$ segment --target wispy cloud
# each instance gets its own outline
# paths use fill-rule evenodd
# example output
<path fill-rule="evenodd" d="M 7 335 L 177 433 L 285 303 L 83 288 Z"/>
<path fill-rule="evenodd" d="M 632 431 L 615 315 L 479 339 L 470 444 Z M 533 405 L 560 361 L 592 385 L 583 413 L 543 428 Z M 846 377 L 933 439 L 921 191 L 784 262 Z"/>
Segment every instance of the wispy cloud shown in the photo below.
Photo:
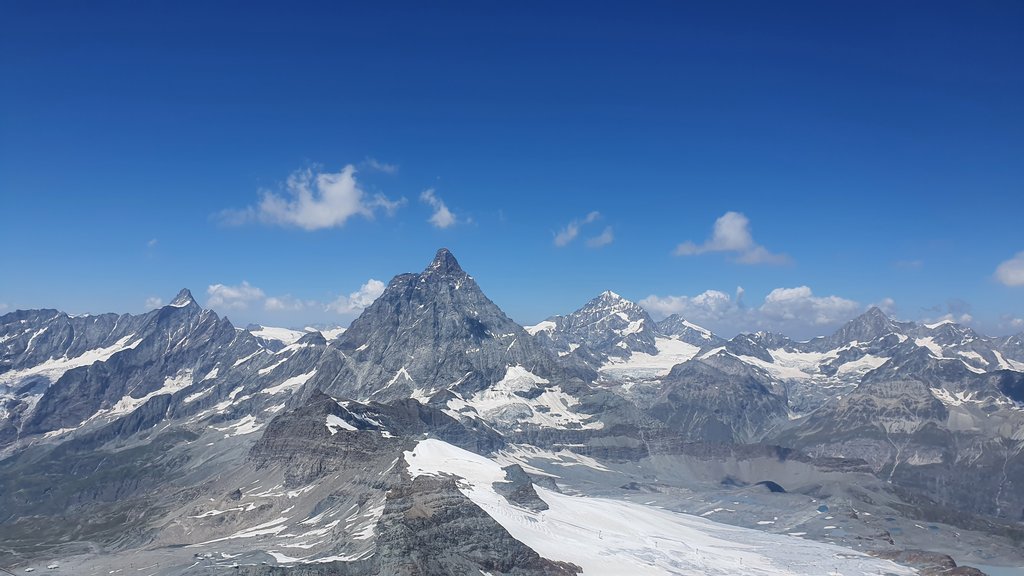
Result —
<path fill-rule="evenodd" d="M 972 307 L 970 303 L 962 299 L 957 298 L 953 298 L 940 305 L 931 306 L 922 310 L 926 313 L 921 319 L 922 322 L 927 323 L 950 321 L 962 324 L 972 324 L 975 319 L 971 313 Z"/>
<path fill-rule="evenodd" d="M 895 300 L 890 297 L 886 297 L 877 302 L 872 303 L 867 307 L 876 307 L 883 311 L 886 314 L 891 316 L 895 314 L 897 310 Z"/>
<path fill-rule="evenodd" d="M 591 211 L 586 217 L 581 220 L 574 219 L 555 235 L 553 241 L 556 247 L 563 247 L 569 244 L 579 235 L 581 227 L 596 221 L 601 217 L 600 213 L 596 211 Z"/>
<path fill-rule="evenodd" d="M 347 164 L 339 173 L 319 172 L 309 168 L 293 172 L 286 181 L 284 195 L 264 190 L 257 205 L 238 210 L 226 210 L 220 214 L 221 220 L 228 225 L 238 225 L 255 221 L 273 225 L 298 227 L 309 231 L 343 226 L 349 219 L 358 216 L 371 220 L 379 210 L 390 216 L 405 203 L 405 199 L 392 200 L 381 194 L 368 195 L 356 180 L 356 167 Z"/>
<path fill-rule="evenodd" d="M 389 174 L 394 174 L 398 172 L 399 166 L 396 164 L 382 162 L 369 156 L 362 164 L 367 170 Z"/>
<path fill-rule="evenodd" d="M 735 261 L 744 264 L 784 264 L 790 262 L 789 257 L 783 254 L 774 253 L 755 242 L 752 236 L 749 219 L 742 213 L 731 211 L 726 213 L 715 221 L 711 238 L 700 244 L 689 241 L 679 244 L 673 252 L 679 256 L 686 256 L 697 255 L 713 252 L 725 252 L 735 254 Z"/>
<path fill-rule="evenodd" d="M 586 243 L 589 248 L 598 248 L 606 246 L 610 244 L 614 241 L 614 235 L 612 226 L 607 226 L 599 235 L 589 238 Z"/>
<path fill-rule="evenodd" d="M 249 308 L 250 304 L 261 301 L 266 297 L 262 289 L 250 285 L 246 280 L 240 284 L 232 286 L 223 284 L 214 284 L 207 287 L 208 305 L 213 308 L 218 308 L 232 310 L 244 310 Z"/>
<path fill-rule="evenodd" d="M 759 329 L 785 333 L 794 337 L 810 337 L 829 332 L 862 311 L 864 307 L 855 301 L 837 296 L 817 296 L 807 285 L 789 288 L 777 288 L 768 293 L 758 307 L 747 307 L 743 302 L 744 290 L 738 287 L 734 296 L 718 290 L 708 290 L 694 296 L 662 296 L 652 295 L 638 302 L 656 317 L 662 317 L 675 313 L 691 321 L 727 335 L 738 332 Z"/>
<path fill-rule="evenodd" d="M 331 312 L 343 315 L 356 315 L 372 303 L 384 290 L 386 286 L 384 282 L 374 279 L 370 279 L 357 290 L 347 295 L 342 294 L 327 302 L 314 299 L 303 299 L 294 297 L 290 294 L 270 296 L 264 290 L 245 281 L 236 285 L 212 284 L 207 289 L 209 307 L 223 311 L 242 312 L 250 311 L 255 314 L 259 310 L 275 314 L 286 314 L 286 317 L 294 317 L 295 313 L 304 312 L 301 316 L 316 318 L 317 314 Z"/>
<path fill-rule="evenodd" d="M 0 303 L 0 312 L 6 311 L 9 307 L 10 306 L 6 303 Z"/>
<path fill-rule="evenodd" d="M 162 298 L 155 296 L 149 296 L 145 301 L 145 308 L 148 310 L 159 308 L 163 306 L 164 302 Z"/>
<path fill-rule="evenodd" d="M 148 241 L 147 241 L 146 245 L 148 248 L 152 248 L 156 247 L 158 243 L 158 239 L 157 238 L 153 238 Z"/>
<path fill-rule="evenodd" d="M 995 272 L 995 279 L 1004 285 L 1013 287 L 1020 286 L 1024 286 L 1024 251 L 1017 253 L 1015 256 L 999 264 Z"/>
<path fill-rule="evenodd" d="M 294 312 L 317 307 L 318 303 L 315 301 L 305 301 L 295 298 L 290 295 L 283 295 L 285 296 L 267 297 L 263 302 L 263 308 L 268 311 L 277 312 L 289 311 Z"/>
<path fill-rule="evenodd" d="M 385 283 L 379 280 L 374 279 L 370 279 L 356 291 L 346 296 L 342 295 L 327 305 L 327 310 L 332 310 L 341 314 L 351 314 L 360 312 L 371 304 L 382 294 L 386 287 Z"/>
<path fill-rule="evenodd" d="M 432 188 L 421 193 L 420 200 L 433 208 L 433 214 L 428 220 L 435 228 L 445 229 L 457 224 L 457 217 L 448 208 L 446 204 L 436 195 L 435 190 Z"/>

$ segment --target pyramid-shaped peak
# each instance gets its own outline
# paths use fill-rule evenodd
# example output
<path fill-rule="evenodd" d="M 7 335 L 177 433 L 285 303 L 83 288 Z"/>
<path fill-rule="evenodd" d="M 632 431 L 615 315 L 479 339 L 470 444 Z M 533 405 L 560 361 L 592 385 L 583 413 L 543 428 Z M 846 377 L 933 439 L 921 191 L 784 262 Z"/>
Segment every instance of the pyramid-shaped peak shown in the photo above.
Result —
<path fill-rule="evenodd" d="M 613 291 L 609 290 L 606 290 L 600 294 L 600 298 L 608 300 L 626 300 L 622 296 Z"/>
<path fill-rule="evenodd" d="M 458 274 L 463 274 L 465 273 L 452 253 L 446 248 L 440 248 L 437 252 L 433 260 L 424 272 L 427 273 L 437 273 L 445 275 Z"/>
<path fill-rule="evenodd" d="M 872 306 L 862 315 L 865 317 L 885 320 L 889 320 L 888 316 L 877 306 Z"/>
<path fill-rule="evenodd" d="M 184 307 L 192 305 L 198 305 L 189 289 L 183 287 L 169 305 L 175 307 Z"/>

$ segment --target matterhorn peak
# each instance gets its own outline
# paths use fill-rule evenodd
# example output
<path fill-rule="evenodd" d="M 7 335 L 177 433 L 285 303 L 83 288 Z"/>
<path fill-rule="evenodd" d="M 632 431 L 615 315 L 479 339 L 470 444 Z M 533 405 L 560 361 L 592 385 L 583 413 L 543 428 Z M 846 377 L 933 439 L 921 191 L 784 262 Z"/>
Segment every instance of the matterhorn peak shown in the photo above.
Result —
<path fill-rule="evenodd" d="M 444 275 L 465 274 L 465 273 L 452 253 L 446 248 L 440 248 L 437 252 L 433 260 L 424 271 L 425 274 L 430 273 L 435 273 Z"/>

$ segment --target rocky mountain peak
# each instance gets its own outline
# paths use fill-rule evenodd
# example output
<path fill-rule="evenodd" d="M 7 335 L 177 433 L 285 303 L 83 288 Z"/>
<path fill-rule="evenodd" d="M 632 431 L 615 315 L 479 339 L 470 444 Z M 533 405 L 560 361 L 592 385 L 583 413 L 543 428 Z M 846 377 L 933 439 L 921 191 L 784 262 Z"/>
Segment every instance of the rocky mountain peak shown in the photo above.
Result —
<path fill-rule="evenodd" d="M 649 319 L 647 312 L 637 304 L 610 290 L 606 290 L 572 314 L 575 315 L 583 315 L 595 312 L 619 312 L 624 313 L 633 319 L 638 320 Z"/>
<path fill-rule="evenodd" d="M 848 322 L 825 340 L 830 348 L 834 348 L 854 342 L 869 342 L 892 333 L 902 333 L 901 328 L 878 307 L 872 307 L 864 313 Z"/>
<path fill-rule="evenodd" d="M 324 346 L 327 344 L 327 340 L 321 332 L 317 331 L 310 331 L 296 341 L 296 345 L 305 345 Z"/>
<path fill-rule="evenodd" d="M 422 275 L 463 276 L 466 274 L 452 253 L 446 248 L 440 248 L 437 252 L 433 260 L 424 271 Z"/>
<path fill-rule="evenodd" d="M 681 340 L 698 346 L 713 345 L 718 345 L 724 341 L 709 330 L 686 320 L 678 314 L 672 314 L 657 323 L 657 327 L 660 332 L 665 335 L 677 338 Z"/>
<path fill-rule="evenodd" d="M 555 326 L 550 332 L 542 335 L 545 345 L 560 353 L 569 353 L 582 345 L 588 352 L 599 356 L 629 357 L 633 352 L 657 353 L 655 342 L 658 327 L 645 310 L 637 304 L 611 291 L 605 291 L 569 315 L 553 317 Z"/>
<path fill-rule="evenodd" d="M 552 374 L 555 364 L 551 355 L 532 340 L 525 331 L 488 298 L 472 278 L 464 272 L 450 251 L 442 248 L 422 273 L 397 275 L 381 295 L 354 320 L 349 328 L 336 342 L 339 348 L 353 357 L 351 388 L 337 392 L 358 398 L 391 399 L 407 397 L 414 391 L 425 398 L 455 387 L 461 393 L 473 393 L 502 379 L 510 366 L 520 365 L 543 377 Z"/>
<path fill-rule="evenodd" d="M 169 305 L 175 307 L 198 306 L 198 305 L 189 289 L 183 287 Z"/>

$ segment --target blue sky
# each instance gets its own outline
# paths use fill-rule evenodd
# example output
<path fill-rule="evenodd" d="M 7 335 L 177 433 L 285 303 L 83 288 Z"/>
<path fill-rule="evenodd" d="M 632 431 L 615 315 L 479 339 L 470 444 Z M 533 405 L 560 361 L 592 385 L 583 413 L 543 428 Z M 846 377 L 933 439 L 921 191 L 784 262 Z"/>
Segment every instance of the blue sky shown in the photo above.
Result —
<path fill-rule="evenodd" d="M 199 300 L 238 322 L 346 324 L 393 274 L 423 269 L 439 246 L 448 246 L 496 303 L 523 324 L 571 311 L 606 288 L 646 304 L 657 316 L 676 311 L 727 335 L 743 329 L 780 329 L 800 338 L 826 332 L 875 302 L 903 319 L 934 320 L 949 314 L 993 335 L 1024 331 L 1024 74 L 1024 5 L 1018 2 L 596 3 L 476 3 L 0 2 L 0 240 L 4 247 L 0 309 L 55 307 L 73 312 L 140 311 L 188 286 Z"/>

